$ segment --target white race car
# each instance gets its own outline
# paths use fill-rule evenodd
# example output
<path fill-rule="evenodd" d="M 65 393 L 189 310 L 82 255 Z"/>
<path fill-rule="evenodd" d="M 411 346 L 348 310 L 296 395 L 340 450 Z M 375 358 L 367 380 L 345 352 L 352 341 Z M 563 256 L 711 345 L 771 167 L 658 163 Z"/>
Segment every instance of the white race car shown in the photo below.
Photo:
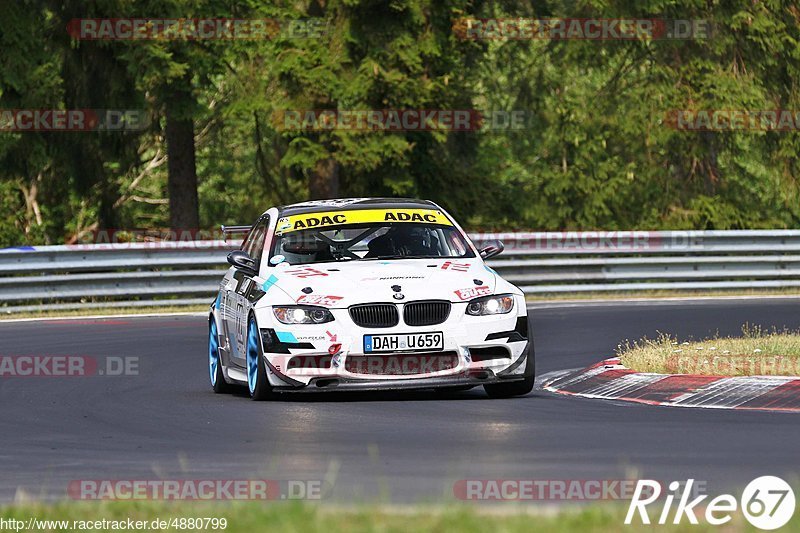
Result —
<path fill-rule="evenodd" d="M 467 389 L 481 384 L 490 397 L 507 397 L 528 394 L 534 386 L 534 353 L 530 339 L 523 291 L 503 279 L 483 261 L 503 251 L 503 244 L 495 240 L 479 251 L 456 222 L 435 203 L 421 200 L 376 198 L 315 201 L 268 209 L 251 227 L 223 227 L 223 232 L 249 231 L 240 249 L 227 255 L 231 267 L 225 275 L 209 315 L 209 373 L 214 391 L 225 392 L 233 385 L 246 385 L 253 400 L 264 400 L 284 392 L 447 388 Z"/>

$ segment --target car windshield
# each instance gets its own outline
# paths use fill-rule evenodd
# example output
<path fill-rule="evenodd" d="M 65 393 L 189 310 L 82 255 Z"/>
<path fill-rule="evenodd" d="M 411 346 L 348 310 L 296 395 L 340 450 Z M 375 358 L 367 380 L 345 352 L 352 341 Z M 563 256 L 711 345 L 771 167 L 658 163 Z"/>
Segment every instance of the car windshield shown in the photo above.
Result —
<path fill-rule="evenodd" d="M 455 227 L 448 225 L 421 223 L 395 223 L 375 222 L 334 226 L 318 229 L 302 229 L 276 235 L 272 246 L 270 264 L 285 262 L 292 264 L 304 264 L 337 261 L 364 261 L 380 259 L 464 258 L 476 257 L 465 239 Z"/>

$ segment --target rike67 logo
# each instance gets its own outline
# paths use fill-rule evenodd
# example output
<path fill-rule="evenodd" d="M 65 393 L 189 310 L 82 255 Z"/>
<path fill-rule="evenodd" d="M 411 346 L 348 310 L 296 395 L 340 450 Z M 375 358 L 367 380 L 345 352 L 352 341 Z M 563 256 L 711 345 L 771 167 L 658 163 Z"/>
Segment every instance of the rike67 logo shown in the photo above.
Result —
<path fill-rule="evenodd" d="M 661 525 L 667 524 L 672 513 L 672 524 L 681 524 L 684 518 L 692 525 L 698 525 L 698 514 L 710 525 L 722 525 L 731 521 L 733 514 L 740 508 L 748 522 L 756 528 L 764 530 L 775 530 L 785 525 L 793 516 L 796 502 L 793 490 L 783 479 L 773 476 L 762 476 L 750 482 L 745 488 L 739 502 L 733 495 L 725 494 L 716 497 L 704 504 L 707 495 L 700 495 L 690 501 L 694 480 L 689 478 L 681 492 L 681 483 L 674 481 L 669 484 L 669 491 L 664 499 L 664 503 L 656 522 Z M 642 524 L 651 524 L 651 518 L 647 508 L 662 496 L 662 484 L 652 480 L 639 480 L 626 515 L 625 525 L 632 524 L 637 513 Z M 678 502 L 673 514 L 673 503 L 677 498 Z M 699 512 L 704 505 L 704 514 Z"/>

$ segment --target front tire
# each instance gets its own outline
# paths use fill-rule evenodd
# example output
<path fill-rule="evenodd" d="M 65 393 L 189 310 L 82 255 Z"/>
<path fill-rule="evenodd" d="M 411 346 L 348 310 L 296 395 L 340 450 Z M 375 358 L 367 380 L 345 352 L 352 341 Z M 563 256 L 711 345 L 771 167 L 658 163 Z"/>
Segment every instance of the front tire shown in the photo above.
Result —
<path fill-rule="evenodd" d="M 225 393 L 230 392 L 231 386 L 225 380 L 222 369 L 221 359 L 219 355 L 219 340 L 216 322 L 212 315 L 209 322 L 208 357 L 210 382 L 215 393 Z"/>
<path fill-rule="evenodd" d="M 254 316 L 251 315 L 248 322 L 247 335 L 247 371 L 248 389 L 252 400 L 257 401 L 263 401 L 273 398 L 273 392 L 268 380 L 262 349 L 260 334 Z"/>

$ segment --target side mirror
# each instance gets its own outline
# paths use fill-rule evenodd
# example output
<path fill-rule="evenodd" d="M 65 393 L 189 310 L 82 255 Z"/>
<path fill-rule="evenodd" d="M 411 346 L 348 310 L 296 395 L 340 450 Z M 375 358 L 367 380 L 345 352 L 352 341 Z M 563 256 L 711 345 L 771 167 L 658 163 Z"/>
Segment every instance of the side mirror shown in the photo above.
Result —
<path fill-rule="evenodd" d="M 256 276 L 257 272 L 254 260 L 244 251 L 240 250 L 229 252 L 227 259 L 228 263 L 248 276 Z"/>
<path fill-rule="evenodd" d="M 485 260 L 498 255 L 503 252 L 504 248 L 504 244 L 499 239 L 490 241 L 479 251 L 481 258 Z"/>

